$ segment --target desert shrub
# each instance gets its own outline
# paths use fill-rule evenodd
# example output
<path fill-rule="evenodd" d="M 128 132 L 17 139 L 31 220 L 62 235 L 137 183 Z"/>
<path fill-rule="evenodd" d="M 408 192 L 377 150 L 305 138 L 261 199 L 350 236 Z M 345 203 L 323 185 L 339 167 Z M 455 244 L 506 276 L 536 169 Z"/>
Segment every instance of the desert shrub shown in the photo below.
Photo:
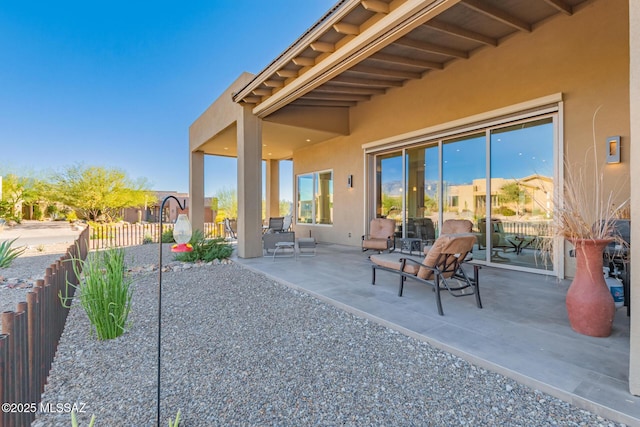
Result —
<path fill-rule="evenodd" d="M 215 259 L 224 259 L 229 257 L 233 250 L 231 246 L 225 242 L 223 238 L 209 239 L 205 239 L 203 232 L 199 230 L 195 230 L 189 243 L 193 246 L 193 251 L 176 254 L 175 259 L 184 262 L 191 262 L 200 261 L 209 262 Z"/>
<path fill-rule="evenodd" d="M 120 336 L 125 330 L 131 305 L 132 291 L 132 279 L 125 274 L 124 249 L 120 248 L 113 248 L 98 252 L 90 253 L 86 260 L 72 259 L 74 270 L 80 279 L 80 284 L 76 286 L 79 292 L 80 303 L 87 314 L 99 340 L 111 339 Z M 67 300 L 60 295 L 63 304 L 67 304 Z M 74 286 L 67 281 L 67 285 Z"/>
<path fill-rule="evenodd" d="M 509 208 L 505 206 L 501 206 L 499 209 L 499 214 L 500 214 L 506 217 L 516 215 L 516 212 L 512 209 Z"/>
<path fill-rule="evenodd" d="M 175 241 L 173 235 L 173 230 L 169 229 L 164 231 L 163 230 L 161 241 L 162 239 L 162 243 L 174 243 Z"/>
<path fill-rule="evenodd" d="M 0 244 L 0 268 L 6 268 L 10 266 L 14 259 L 21 255 L 26 249 L 26 246 L 15 248 L 11 247 L 13 243 L 18 239 L 16 238 L 14 239 L 5 241 Z"/>

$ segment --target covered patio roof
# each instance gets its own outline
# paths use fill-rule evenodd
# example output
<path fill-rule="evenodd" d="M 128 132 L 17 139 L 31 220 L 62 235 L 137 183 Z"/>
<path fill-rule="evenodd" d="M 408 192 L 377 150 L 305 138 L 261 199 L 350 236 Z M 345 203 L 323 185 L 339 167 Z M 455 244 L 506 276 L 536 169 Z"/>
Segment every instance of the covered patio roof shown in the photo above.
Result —
<path fill-rule="evenodd" d="M 468 59 L 483 49 L 497 48 L 509 38 L 527 35 L 558 15 L 572 15 L 594 0 L 435 0 L 430 2 L 422 0 L 342 0 L 270 64 L 245 85 L 231 94 L 233 102 L 252 107 L 252 113 L 263 120 L 263 159 L 289 159 L 296 149 L 349 133 L 349 108 L 434 72 L 445 72 L 451 64 Z M 235 156 L 235 125 L 230 123 L 228 127 L 198 148 L 206 154 Z"/>

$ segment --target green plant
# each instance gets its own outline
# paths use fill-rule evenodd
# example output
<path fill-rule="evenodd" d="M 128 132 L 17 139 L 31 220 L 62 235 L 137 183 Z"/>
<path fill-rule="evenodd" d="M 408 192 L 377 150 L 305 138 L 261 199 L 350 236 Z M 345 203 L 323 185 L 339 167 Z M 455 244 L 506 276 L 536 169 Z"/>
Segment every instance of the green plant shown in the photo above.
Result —
<path fill-rule="evenodd" d="M 170 418 L 169 423 L 169 427 L 178 427 L 180 422 L 181 411 L 179 409 L 173 422 L 172 421 Z"/>
<path fill-rule="evenodd" d="M 71 423 L 72 427 L 77 427 L 79 426 L 75 413 L 75 411 L 71 411 Z M 95 415 L 92 415 L 90 422 L 88 427 L 93 427 L 95 423 Z"/>
<path fill-rule="evenodd" d="M 149 234 L 145 234 L 143 238 L 143 244 L 149 244 L 153 243 L 153 237 Z"/>
<path fill-rule="evenodd" d="M 191 262 L 200 261 L 209 262 L 215 259 L 221 259 L 228 258 L 231 254 L 233 250 L 230 244 L 225 243 L 223 238 L 210 239 L 206 239 L 202 231 L 200 230 L 195 230 L 189 243 L 193 246 L 193 252 L 188 252 L 180 253 L 175 256 L 176 260 L 184 262 Z"/>
<path fill-rule="evenodd" d="M 78 277 L 81 277 L 80 284 L 76 286 L 67 281 L 67 285 L 75 286 L 79 291 L 80 303 L 87 314 L 99 340 L 111 339 L 120 336 L 125 330 L 131 306 L 132 290 L 131 286 L 132 280 L 125 275 L 124 248 L 112 248 L 104 251 L 91 253 L 86 260 L 72 259 L 74 271 Z M 63 305 L 67 306 L 67 298 L 60 295 Z"/>
<path fill-rule="evenodd" d="M 6 241 L 0 243 L 0 268 L 6 268 L 10 266 L 14 259 L 21 255 L 26 249 L 26 247 L 12 248 L 11 246 L 17 239 L 16 237 L 15 239 Z"/>
<path fill-rule="evenodd" d="M 161 239 L 162 241 L 162 243 L 174 243 L 175 241 L 173 235 L 173 230 L 169 229 L 164 231 L 163 231 Z"/>
<path fill-rule="evenodd" d="M 43 251 L 47 248 L 45 248 L 45 245 L 41 244 L 37 246 L 36 249 L 39 252 L 45 252 Z"/>
<path fill-rule="evenodd" d="M 65 214 L 67 221 L 72 222 L 76 221 L 79 218 L 74 210 L 70 210 Z"/>

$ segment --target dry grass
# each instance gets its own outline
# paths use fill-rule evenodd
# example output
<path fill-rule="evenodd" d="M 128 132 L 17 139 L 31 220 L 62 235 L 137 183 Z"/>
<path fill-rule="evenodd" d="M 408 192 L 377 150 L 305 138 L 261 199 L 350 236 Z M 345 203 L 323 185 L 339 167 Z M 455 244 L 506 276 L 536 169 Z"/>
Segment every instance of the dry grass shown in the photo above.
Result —
<path fill-rule="evenodd" d="M 620 203 L 615 202 L 620 199 L 618 192 L 614 190 L 606 191 L 604 165 L 598 166 L 598 159 L 596 147 L 596 134 L 595 123 L 600 106 L 594 113 L 592 121 L 592 129 L 593 147 L 585 153 L 584 162 L 576 163 L 565 163 L 565 173 L 563 191 L 555 195 L 553 215 L 551 229 L 554 235 L 570 241 L 581 239 L 589 239 L 593 240 L 610 239 L 622 245 L 627 245 L 622 238 L 614 233 L 614 220 L 626 217 L 629 213 L 629 198 Z M 542 249 L 549 257 L 553 250 L 553 243 L 551 238 Z M 589 156 L 593 156 L 593 167 L 590 167 Z"/>

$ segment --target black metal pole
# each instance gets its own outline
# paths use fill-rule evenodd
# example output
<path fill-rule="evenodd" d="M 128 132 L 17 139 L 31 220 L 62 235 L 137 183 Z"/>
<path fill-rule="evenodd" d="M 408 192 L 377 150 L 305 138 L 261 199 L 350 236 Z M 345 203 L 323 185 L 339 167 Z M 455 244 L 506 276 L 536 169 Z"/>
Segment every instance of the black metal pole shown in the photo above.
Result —
<path fill-rule="evenodd" d="M 160 216 L 159 244 L 158 289 L 158 327 L 157 350 L 157 426 L 160 427 L 160 418 L 161 412 L 160 408 L 161 390 L 161 321 L 162 299 L 162 250 L 163 218 L 164 206 L 166 201 L 173 198 L 177 203 L 180 210 L 185 210 L 186 206 L 186 200 L 184 200 L 182 205 L 175 196 L 171 195 L 164 198 L 161 205 L 159 214 Z"/>

